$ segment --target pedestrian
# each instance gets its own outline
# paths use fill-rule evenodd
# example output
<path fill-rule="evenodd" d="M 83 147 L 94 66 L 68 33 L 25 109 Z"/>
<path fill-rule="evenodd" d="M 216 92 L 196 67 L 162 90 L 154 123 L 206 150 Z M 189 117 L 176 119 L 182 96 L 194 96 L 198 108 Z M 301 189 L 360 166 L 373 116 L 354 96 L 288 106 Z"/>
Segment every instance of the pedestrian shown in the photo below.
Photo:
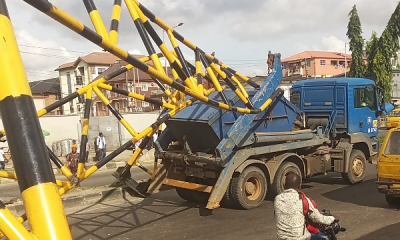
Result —
<path fill-rule="evenodd" d="M 0 170 L 5 170 L 6 160 L 5 162 L 6 158 L 4 154 L 3 147 L 0 147 L 0 163 L 1 167 L 0 165 Z"/>
<path fill-rule="evenodd" d="M 66 158 L 66 166 L 71 172 L 73 174 L 76 176 L 78 168 L 79 158 L 79 153 L 77 153 L 77 149 L 78 147 L 77 145 L 73 145 L 71 146 L 72 152 L 67 155 Z"/>
<path fill-rule="evenodd" d="M 98 161 L 99 159 L 99 152 L 97 144 L 97 137 L 95 137 L 94 140 L 94 144 L 95 156 L 94 161 Z"/>
<path fill-rule="evenodd" d="M 85 163 L 89 162 L 88 161 L 88 158 L 90 149 L 90 145 L 88 141 L 88 139 L 86 139 L 86 150 Z"/>
<path fill-rule="evenodd" d="M 106 155 L 106 142 L 105 137 L 104 137 L 102 132 L 100 132 L 98 137 L 97 140 L 97 145 L 99 152 L 99 160 L 102 160 Z"/>
<path fill-rule="evenodd" d="M 77 145 L 76 140 L 72 140 L 72 146 L 74 145 L 79 146 Z M 78 146 L 77 150 L 77 153 L 80 153 L 80 149 Z M 72 148 L 73 147 L 71 147 L 71 148 Z"/>

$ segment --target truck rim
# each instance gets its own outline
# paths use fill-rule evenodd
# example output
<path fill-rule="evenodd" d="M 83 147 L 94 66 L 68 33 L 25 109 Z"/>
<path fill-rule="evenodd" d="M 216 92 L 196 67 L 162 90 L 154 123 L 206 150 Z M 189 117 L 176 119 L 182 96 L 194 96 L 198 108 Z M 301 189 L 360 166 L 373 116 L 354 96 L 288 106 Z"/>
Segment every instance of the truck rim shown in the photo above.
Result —
<path fill-rule="evenodd" d="M 353 162 L 353 172 L 356 177 L 358 177 L 362 175 L 364 170 L 364 168 L 363 164 L 362 159 L 358 158 L 355 158 Z"/>
<path fill-rule="evenodd" d="M 250 200 L 255 200 L 260 196 L 262 187 L 261 185 L 261 181 L 256 177 L 252 177 L 248 178 L 245 184 L 245 193 L 246 197 Z"/>

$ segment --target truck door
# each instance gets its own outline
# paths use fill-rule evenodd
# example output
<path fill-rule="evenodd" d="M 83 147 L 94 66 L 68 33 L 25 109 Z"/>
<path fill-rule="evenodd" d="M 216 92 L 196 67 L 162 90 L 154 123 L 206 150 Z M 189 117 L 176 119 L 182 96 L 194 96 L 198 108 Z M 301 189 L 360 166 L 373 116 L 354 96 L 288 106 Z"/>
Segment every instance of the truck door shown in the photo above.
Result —
<path fill-rule="evenodd" d="M 349 89 L 349 133 L 362 132 L 367 134 L 372 137 L 378 135 L 377 116 L 376 118 L 377 105 L 375 89 L 372 85 L 370 86 L 355 86 Z M 353 101 L 351 101 L 351 96 L 353 96 Z"/>

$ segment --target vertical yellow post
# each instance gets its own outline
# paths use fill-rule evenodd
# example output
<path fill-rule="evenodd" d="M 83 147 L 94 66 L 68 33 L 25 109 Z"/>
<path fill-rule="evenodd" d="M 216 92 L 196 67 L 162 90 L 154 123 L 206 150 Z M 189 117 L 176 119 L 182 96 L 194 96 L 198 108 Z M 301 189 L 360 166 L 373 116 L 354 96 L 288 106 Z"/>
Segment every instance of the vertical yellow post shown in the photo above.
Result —
<path fill-rule="evenodd" d="M 39 239 L 67 240 L 72 239 L 68 224 L 49 159 L 46 147 L 28 83 L 10 19 L 8 13 L 5 0 L 0 0 L 0 111 L 7 136 L 8 143 L 13 157 L 14 166 L 17 176 L 24 176 L 17 179 L 26 211 L 27 217 L 30 223 L 32 231 Z"/>

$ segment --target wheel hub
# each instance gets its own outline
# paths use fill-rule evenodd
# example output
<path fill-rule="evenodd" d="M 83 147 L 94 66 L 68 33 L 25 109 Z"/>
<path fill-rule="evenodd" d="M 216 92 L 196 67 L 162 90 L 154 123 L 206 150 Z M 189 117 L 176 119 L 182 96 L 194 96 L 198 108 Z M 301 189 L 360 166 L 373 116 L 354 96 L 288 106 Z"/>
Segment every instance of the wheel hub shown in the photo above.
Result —
<path fill-rule="evenodd" d="M 250 200 L 254 200 L 256 199 L 260 196 L 261 192 L 261 183 L 259 179 L 255 177 L 250 177 L 246 182 L 244 186 L 245 193 L 248 199 Z"/>
<path fill-rule="evenodd" d="M 361 176 L 364 170 L 364 167 L 361 159 L 359 158 L 355 158 L 357 159 L 354 159 L 352 168 L 354 175 L 358 177 Z"/>

